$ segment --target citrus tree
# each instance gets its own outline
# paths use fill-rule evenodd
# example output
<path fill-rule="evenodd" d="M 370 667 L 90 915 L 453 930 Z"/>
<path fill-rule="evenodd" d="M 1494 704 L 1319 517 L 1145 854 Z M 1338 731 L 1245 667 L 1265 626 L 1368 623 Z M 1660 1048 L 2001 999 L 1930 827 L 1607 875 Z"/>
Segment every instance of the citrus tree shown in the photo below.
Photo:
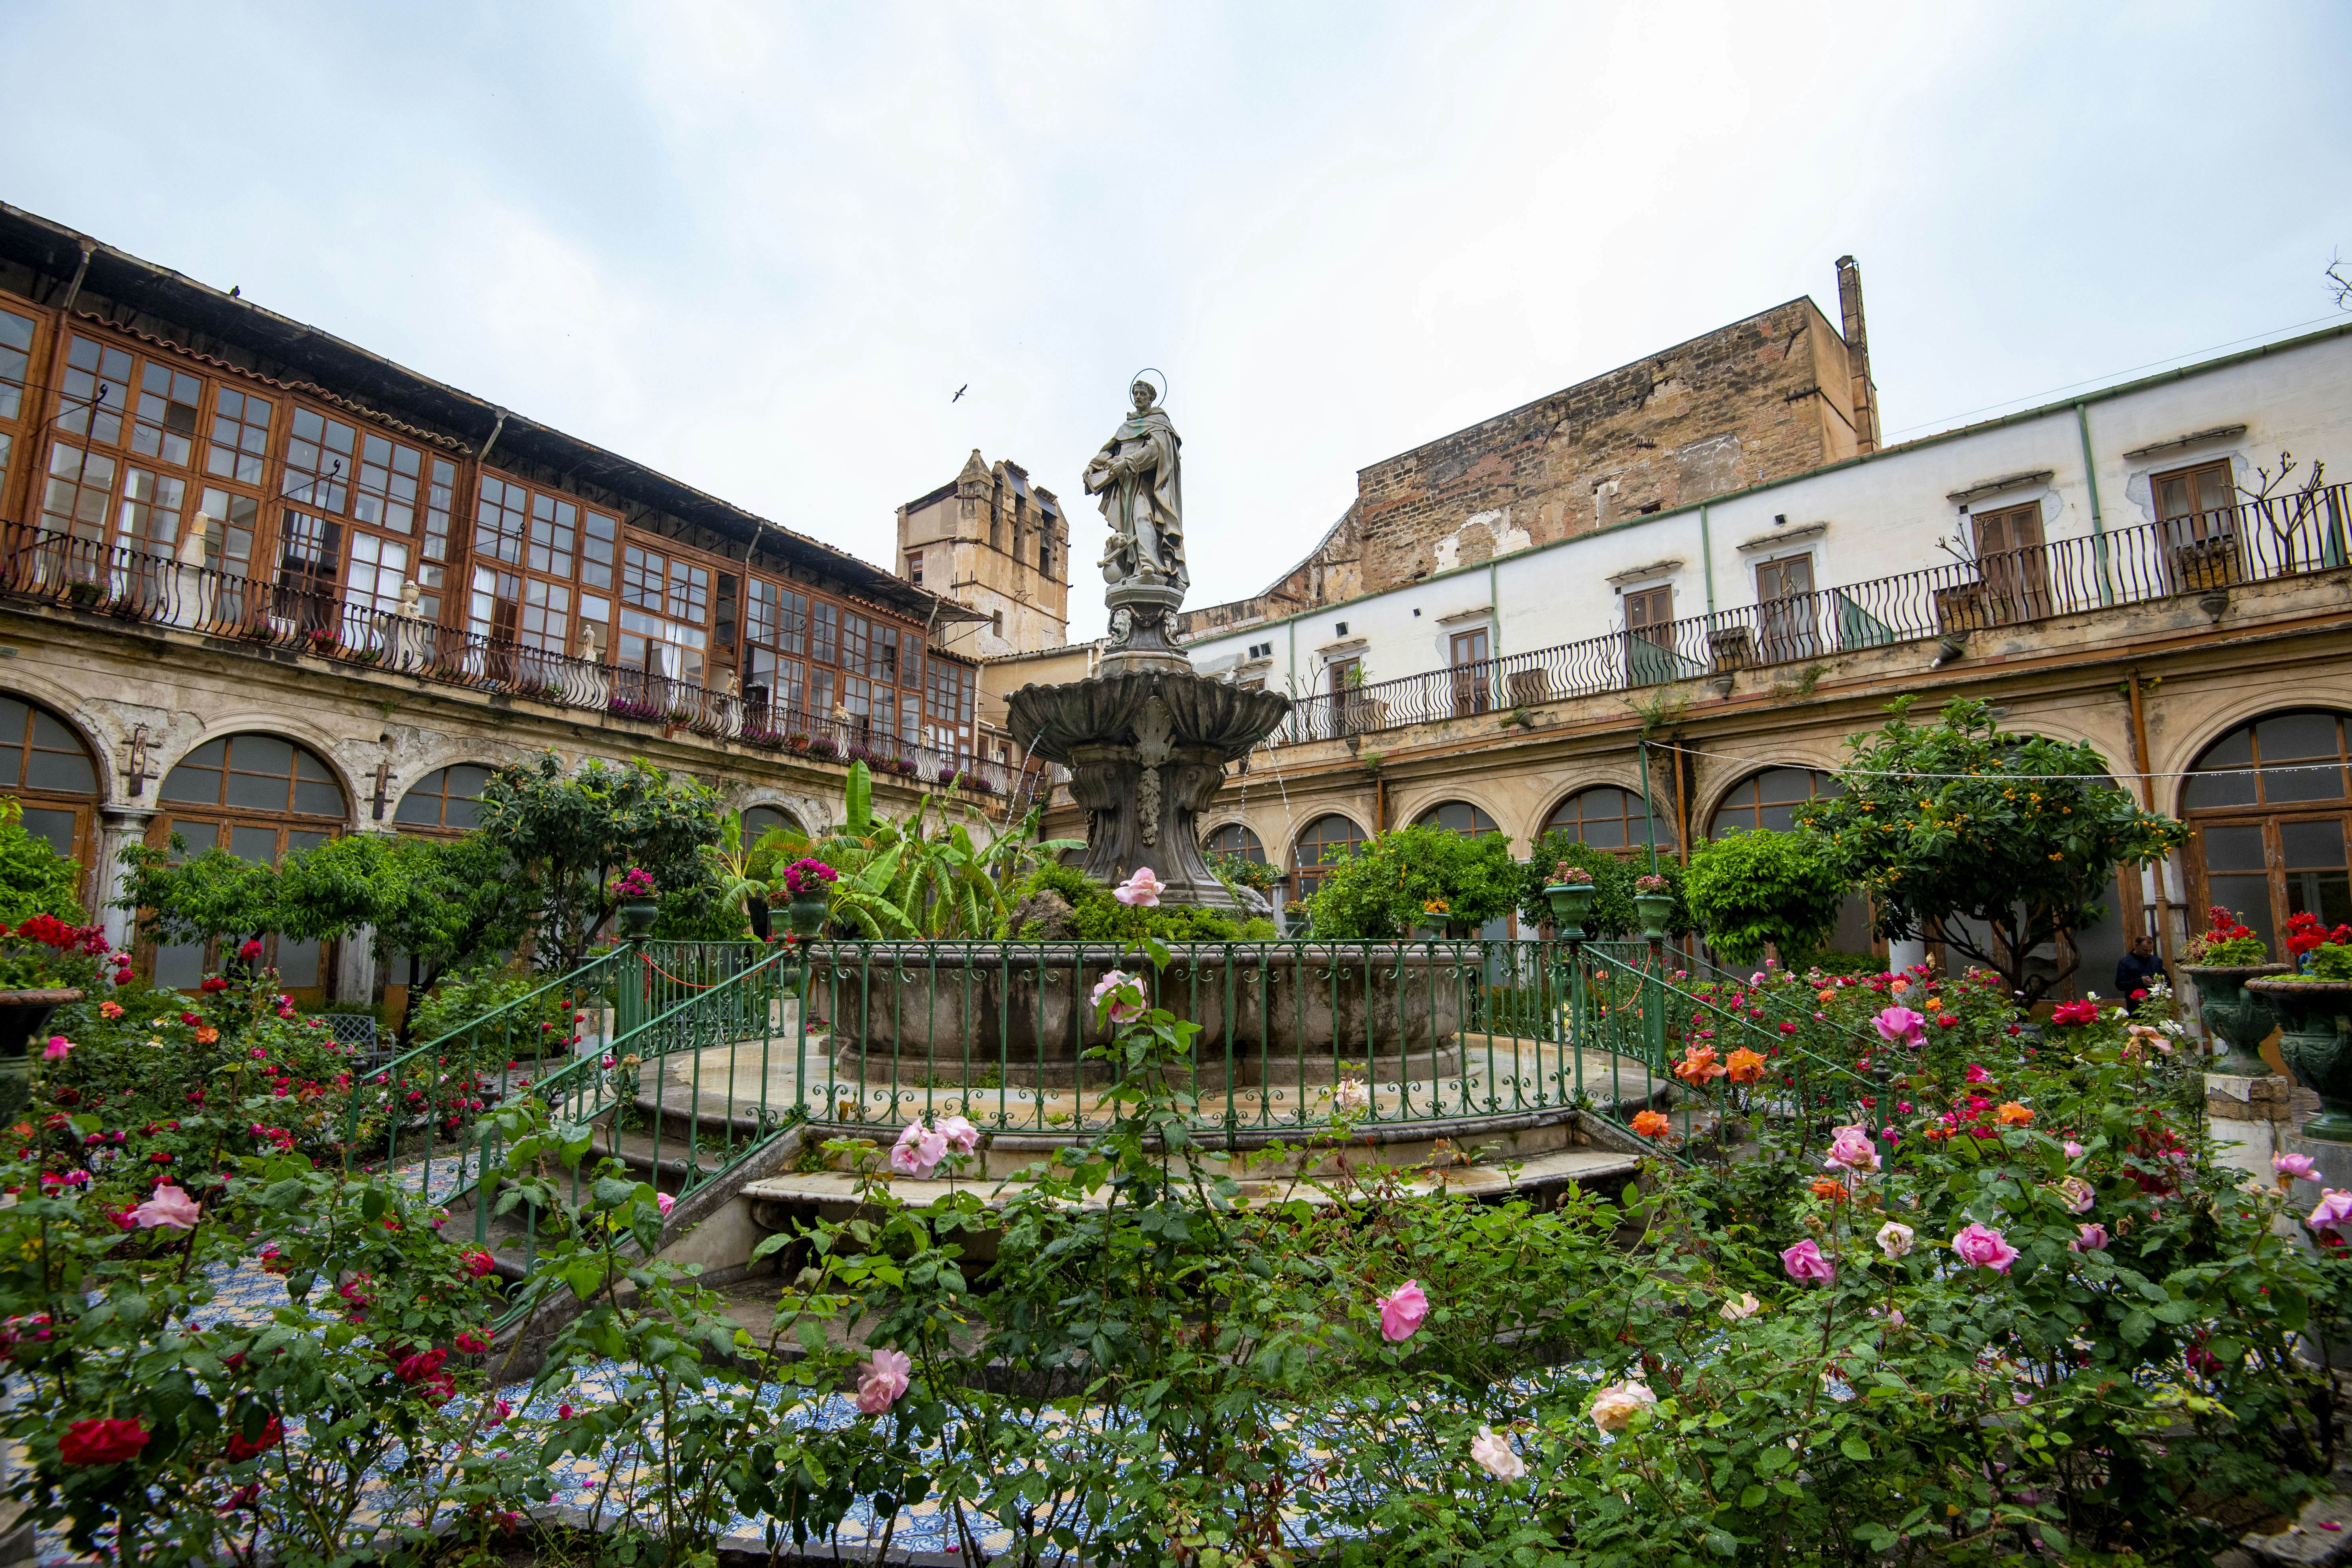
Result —
<path fill-rule="evenodd" d="M 1932 726 L 1912 722 L 1908 696 L 1889 704 L 1890 719 L 1878 731 L 1850 739 L 1839 796 L 1813 800 L 1797 812 L 1801 824 L 1829 837 L 1844 874 L 1873 898 L 1882 935 L 1899 938 L 1930 934 L 2004 977 L 2011 990 L 2031 1003 L 2071 975 L 2080 961 L 2063 939 L 2103 918 L 2103 898 L 2118 868 L 2155 862 L 2186 837 L 2183 825 L 2165 816 L 2144 811 L 2107 777 L 2107 762 L 2091 745 L 2001 731 L 1989 705 L 1963 699 L 1948 703 Z M 2061 955 L 2055 973 L 2027 975 L 2032 955 L 2054 946 Z"/>

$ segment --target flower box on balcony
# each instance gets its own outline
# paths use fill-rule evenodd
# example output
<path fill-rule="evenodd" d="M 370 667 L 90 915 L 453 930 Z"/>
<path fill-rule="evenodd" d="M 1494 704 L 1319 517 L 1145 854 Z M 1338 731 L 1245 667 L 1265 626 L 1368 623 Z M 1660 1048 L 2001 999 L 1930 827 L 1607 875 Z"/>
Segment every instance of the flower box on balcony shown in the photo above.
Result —
<path fill-rule="evenodd" d="M 2222 535 L 2175 546 L 2172 551 L 2175 576 L 2181 592 L 2197 592 L 2236 585 L 2244 580 L 2234 537 Z"/>

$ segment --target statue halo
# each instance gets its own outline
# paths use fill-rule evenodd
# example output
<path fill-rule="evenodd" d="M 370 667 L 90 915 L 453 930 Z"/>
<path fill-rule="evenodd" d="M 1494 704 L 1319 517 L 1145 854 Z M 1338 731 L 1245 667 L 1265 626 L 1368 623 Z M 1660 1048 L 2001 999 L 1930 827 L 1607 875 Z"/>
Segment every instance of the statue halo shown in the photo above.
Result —
<path fill-rule="evenodd" d="M 1150 375 L 1159 377 L 1158 395 L 1155 401 L 1156 405 L 1164 405 L 1168 393 L 1168 382 L 1164 373 L 1154 367 L 1145 367 L 1130 377 L 1130 386 Z"/>

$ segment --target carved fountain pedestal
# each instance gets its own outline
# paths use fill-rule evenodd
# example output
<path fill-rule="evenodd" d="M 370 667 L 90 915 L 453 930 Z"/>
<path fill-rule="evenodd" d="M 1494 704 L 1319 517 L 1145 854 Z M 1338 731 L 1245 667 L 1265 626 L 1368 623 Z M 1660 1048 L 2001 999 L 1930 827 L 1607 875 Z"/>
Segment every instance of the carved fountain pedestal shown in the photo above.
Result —
<path fill-rule="evenodd" d="M 1088 813 L 1087 853 L 1083 870 L 1092 879 L 1114 885 L 1147 865 L 1166 886 L 1161 901 L 1244 912 L 1240 904 L 1211 871 L 1200 847 L 1200 814 L 1214 801 L 1231 761 L 1244 755 L 1284 720 L 1291 704 L 1282 694 L 1243 689 L 1192 672 L 1181 651 L 1156 636 L 1153 646 L 1129 659 L 1115 652 L 1104 659 L 1101 674 L 1066 686 L 1024 686 L 1009 699 L 1008 725 L 1015 740 L 1032 753 L 1071 768 L 1073 799 Z"/>

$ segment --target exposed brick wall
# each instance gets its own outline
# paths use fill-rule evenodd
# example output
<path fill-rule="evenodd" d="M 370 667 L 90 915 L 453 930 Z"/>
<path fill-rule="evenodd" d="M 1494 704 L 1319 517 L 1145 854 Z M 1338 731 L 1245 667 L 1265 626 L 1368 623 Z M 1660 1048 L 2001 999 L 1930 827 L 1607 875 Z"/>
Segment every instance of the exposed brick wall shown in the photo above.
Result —
<path fill-rule="evenodd" d="M 1808 300 L 1801 299 L 1359 471 L 1362 592 L 1378 592 L 1448 567 L 1470 564 L 1498 552 L 1550 542 L 1816 467 L 1853 452 L 1844 342 Z"/>
<path fill-rule="evenodd" d="M 1255 597 L 1187 611 L 1181 631 L 1194 637 L 1388 589 L 1429 574 L 1807 470 L 1854 454 L 1853 399 L 1867 377 L 1850 367 L 1846 341 L 1809 299 L 1799 299 L 1360 470 L 1357 503 L 1300 566 Z"/>

